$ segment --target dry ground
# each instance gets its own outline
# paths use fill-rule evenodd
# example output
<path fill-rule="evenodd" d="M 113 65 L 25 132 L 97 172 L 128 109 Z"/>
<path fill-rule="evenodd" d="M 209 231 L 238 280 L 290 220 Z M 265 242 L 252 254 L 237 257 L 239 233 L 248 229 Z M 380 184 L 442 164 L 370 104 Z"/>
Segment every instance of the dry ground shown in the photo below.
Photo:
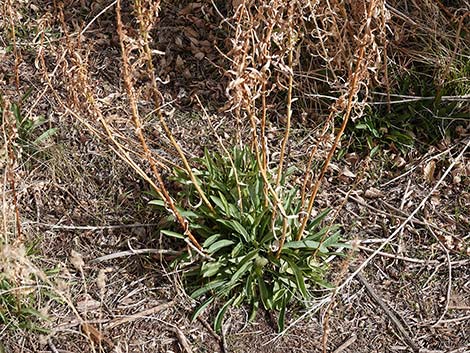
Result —
<path fill-rule="evenodd" d="M 213 313 L 210 309 L 201 319 L 191 324 L 190 315 L 195 305 L 180 286 L 178 273 L 168 272 L 168 256 L 137 253 L 141 249 L 176 249 L 178 245 L 159 236 L 159 223 L 162 216 L 148 207 L 148 187 L 114 152 L 106 141 L 88 130 L 68 113 L 49 90 L 35 59 L 39 45 L 27 48 L 25 38 L 19 70 L 21 87 L 17 89 L 12 71 L 14 57 L 3 51 L 0 69 L 4 96 L 16 98 L 29 87 L 34 87 L 32 95 L 23 103 L 23 110 L 33 116 L 46 115 L 50 127 L 58 127 L 57 133 L 31 153 L 24 152 L 15 169 L 16 190 L 22 230 L 27 243 L 36 243 L 37 252 L 32 261 L 41 269 L 58 269 L 52 280 L 70 302 L 46 300 L 40 303 L 50 319 L 43 324 L 51 333 L 43 335 L 0 329 L 0 339 L 6 352 L 321 352 L 324 345 L 328 352 L 470 352 L 470 153 L 466 152 L 446 177 L 445 172 L 463 149 L 470 135 L 469 126 L 464 126 L 456 140 L 430 147 L 427 154 L 398 157 L 389 152 L 374 160 L 353 153 L 335 163 L 328 173 L 317 202 L 320 209 L 329 206 L 339 210 L 338 221 L 343 225 L 345 238 L 360 244 L 346 261 L 331 264 L 341 274 L 330 279 L 341 284 L 414 210 L 423 199 L 430 196 L 426 205 L 369 263 L 362 272 L 336 294 L 333 301 L 314 312 L 315 302 L 305 309 L 293 308 L 288 315 L 289 330 L 281 337 L 276 334 L 275 318 L 267 313 L 259 315 L 254 323 L 247 323 L 247 311 L 243 308 L 230 310 L 221 337 L 211 330 Z M 208 49 L 205 62 L 187 50 L 190 35 L 185 32 L 185 19 L 170 16 L 179 10 L 176 6 L 164 10 L 157 34 L 159 49 L 167 53 L 158 74 L 171 82 L 161 88 L 169 104 L 165 108 L 175 136 L 189 156 L 198 156 L 204 147 L 214 145 L 207 121 L 194 99 L 197 94 L 214 113 L 224 97 L 224 80 L 217 67 L 224 61 Z M 120 76 L 120 58 L 111 11 L 100 16 L 89 30 L 83 44 L 87 52 L 89 71 L 103 110 L 114 119 L 124 135 L 134 134 Z M 292 161 L 301 160 L 305 142 L 315 138 L 310 126 L 298 125 L 291 149 Z M 198 40 L 224 40 L 202 22 L 219 15 L 198 13 L 190 21 L 200 20 Z M 47 49 L 50 73 L 57 64 L 61 68 L 50 77 L 57 87 L 66 82 L 61 61 Z M 228 139 L 233 128 L 233 118 L 222 113 L 215 113 L 219 134 Z M 66 20 L 72 25 L 76 17 L 85 16 L 88 21 L 99 12 L 100 6 L 85 15 L 71 6 Z M 165 141 L 156 141 L 152 148 L 164 150 L 169 160 L 174 158 Z M 31 17 L 39 18 L 47 8 L 32 8 Z M 152 110 L 143 100 L 140 105 L 143 112 Z M 442 184 L 430 195 L 433 187 L 442 176 Z M 87 321 L 81 325 L 77 314 Z M 273 140 L 279 131 L 273 128 Z M 150 120 L 147 129 L 156 124 Z"/>

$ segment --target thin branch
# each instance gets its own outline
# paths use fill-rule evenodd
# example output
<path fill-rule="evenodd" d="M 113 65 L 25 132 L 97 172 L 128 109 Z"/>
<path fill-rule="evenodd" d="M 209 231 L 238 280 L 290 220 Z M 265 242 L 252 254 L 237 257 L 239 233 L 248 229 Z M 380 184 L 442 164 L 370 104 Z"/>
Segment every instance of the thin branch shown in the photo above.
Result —
<path fill-rule="evenodd" d="M 357 337 L 354 333 L 353 335 L 337 348 L 333 353 L 340 353 L 347 349 L 347 348 L 357 340 Z"/>
<path fill-rule="evenodd" d="M 141 223 L 129 224 L 110 225 L 96 226 L 85 226 L 65 225 L 53 224 L 31 221 L 33 222 L 23 222 L 23 225 L 35 224 L 41 226 L 47 227 L 51 229 L 72 230 L 89 230 L 93 231 L 102 230 L 118 229 L 129 228 L 152 227 L 158 226 L 160 224 L 156 223 L 142 224 Z"/>
<path fill-rule="evenodd" d="M 215 211 L 209 200 L 207 198 L 191 168 L 185 154 L 174 137 L 163 116 L 159 108 L 161 104 L 160 99 L 161 94 L 158 89 L 157 84 L 157 79 L 155 73 L 155 68 L 153 67 L 152 54 L 148 41 L 149 34 L 144 25 L 144 20 L 140 2 L 135 5 L 137 11 L 140 28 L 141 39 L 143 40 L 143 48 L 146 56 L 147 72 L 150 77 L 153 98 L 156 109 L 156 113 L 160 123 L 171 143 L 176 150 L 183 164 L 186 171 L 191 179 L 192 183 L 205 205 L 214 213 Z M 120 0 L 117 1 L 120 7 Z M 196 247 L 200 249 L 200 245 Z M 123 49 L 124 50 L 123 43 L 122 45 Z"/>
<path fill-rule="evenodd" d="M 155 191 L 160 194 L 184 230 L 184 234 L 189 238 L 196 248 L 200 249 L 201 251 L 202 247 L 190 231 L 188 222 L 182 216 L 176 207 L 164 184 L 163 180 L 152 158 L 143 133 L 138 111 L 131 79 L 131 75 L 129 63 L 128 50 L 125 44 L 125 39 L 123 29 L 123 25 L 121 17 L 121 1 L 117 0 L 116 12 L 117 26 L 117 30 L 120 42 L 123 67 L 123 77 L 131 107 L 132 117 L 135 127 L 136 133 L 144 150 L 153 173 L 158 182 L 158 186 Z M 157 110 L 157 114 L 161 116 L 160 110 Z M 199 187 L 196 181 L 195 188 Z M 156 84 L 153 76 L 154 85 Z M 140 9 L 138 5 L 137 7 L 138 11 Z M 148 48 L 147 55 L 150 50 Z M 185 167 L 187 162 L 186 160 Z"/>
<path fill-rule="evenodd" d="M 136 250 L 131 250 L 118 252 L 102 256 L 91 260 L 91 263 L 96 263 L 115 259 L 135 255 L 146 254 L 169 255 L 181 255 L 182 251 L 169 250 L 165 249 L 134 249 Z"/>
<path fill-rule="evenodd" d="M 443 320 L 449 309 L 450 299 L 451 301 L 452 279 L 452 266 L 450 258 L 450 253 L 446 246 L 445 246 L 439 238 L 429 226 L 428 229 L 439 244 L 444 251 L 446 255 L 448 267 L 448 279 L 446 295 L 446 299 L 444 309 L 442 313 L 436 322 L 432 327 L 436 327 Z"/>
<path fill-rule="evenodd" d="M 156 306 L 125 317 L 120 318 L 116 318 L 112 320 L 108 323 L 104 325 L 107 329 L 111 329 L 123 324 L 130 322 L 153 315 L 161 311 L 173 306 L 176 302 L 175 301 L 171 301 L 166 303 L 160 304 Z"/>
<path fill-rule="evenodd" d="M 109 9 L 117 3 L 117 0 L 115 0 L 111 3 L 96 15 L 85 27 L 80 33 L 80 36 L 82 36 L 95 21 Z"/>
<path fill-rule="evenodd" d="M 361 273 L 357 273 L 357 278 L 364 286 L 369 294 L 374 300 L 378 304 L 393 323 L 400 333 L 404 340 L 409 346 L 413 351 L 418 352 L 420 348 L 414 342 L 395 314 L 390 310 L 388 306 L 380 297 L 374 290 Z"/>

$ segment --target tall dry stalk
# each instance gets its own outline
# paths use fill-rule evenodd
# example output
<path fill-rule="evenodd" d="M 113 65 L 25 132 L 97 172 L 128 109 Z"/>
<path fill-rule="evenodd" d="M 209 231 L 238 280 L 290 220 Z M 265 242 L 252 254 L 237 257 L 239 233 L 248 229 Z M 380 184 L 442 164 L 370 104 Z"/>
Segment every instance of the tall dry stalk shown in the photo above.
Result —
<path fill-rule="evenodd" d="M 153 57 L 149 42 L 150 35 L 149 31 L 155 22 L 154 16 L 158 16 L 158 12 L 160 4 L 159 1 L 148 0 L 147 2 L 140 0 L 135 0 L 135 6 L 140 32 L 140 38 L 143 42 L 143 48 L 147 66 L 147 73 L 150 79 L 153 99 L 155 107 L 155 111 L 160 123 L 171 143 L 177 152 L 184 166 L 185 171 L 187 172 L 194 186 L 205 205 L 212 211 L 214 211 L 213 207 L 200 186 L 198 181 L 191 168 L 185 154 L 174 137 L 163 116 L 160 109 L 160 100 L 161 94 L 157 86 L 157 78 L 155 73 L 155 69 L 153 65 Z M 121 3 L 118 0 L 118 5 Z"/>
<path fill-rule="evenodd" d="M 201 250 L 202 247 L 192 233 L 189 228 L 188 222 L 177 209 L 173 201 L 166 188 L 161 175 L 152 157 L 142 130 L 142 126 L 140 119 L 132 83 L 128 51 L 125 41 L 125 36 L 123 30 L 123 25 L 121 17 L 121 1 L 118 0 L 116 6 L 117 31 L 119 36 L 123 66 L 123 70 L 122 74 L 131 108 L 132 118 L 136 129 L 136 133 L 143 148 L 147 160 L 158 183 L 158 185 L 153 184 L 155 190 L 168 206 L 176 218 L 179 224 L 183 227 L 184 233 L 190 240 L 197 249 Z M 164 122 L 159 109 L 159 104 L 156 108 L 165 131 L 169 130 Z M 148 38 L 142 25 L 144 21 L 141 21 L 141 29 L 144 38 Z M 201 195 L 202 199 L 210 206 L 209 202 L 202 192 Z M 141 11 L 140 1 L 136 1 L 137 11 Z M 200 186 L 193 180 L 197 189 Z M 148 48 L 148 43 L 145 41 L 145 47 Z"/>
<path fill-rule="evenodd" d="M 353 107 L 353 103 L 356 99 L 359 91 L 359 86 L 363 79 L 367 78 L 367 61 L 365 58 L 366 48 L 374 43 L 374 38 L 370 26 L 373 12 L 376 8 L 377 4 L 374 0 L 370 1 L 364 26 L 361 30 L 362 32 L 362 36 L 358 41 L 359 46 L 358 51 L 354 72 L 349 75 L 350 79 L 350 88 L 348 93 L 346 106 L 341 127 L 337 133 L 332 146 L 323 164 L 323 166 L 311 192 L 310 199 L 300 229 L 296 236 L 296 240 L 302 239 L 305 228 L 312 213 L 314 202 L 321 184 L 323 178 L 328 168 L 335 151 L 348 123 L 351 113 Z M 332 118 L 332 115 L 337 114 L 337 110 L 334 106 L 328 119 Z M 342 102 L 340 99 L 338 102 L 338 108 Z"/>

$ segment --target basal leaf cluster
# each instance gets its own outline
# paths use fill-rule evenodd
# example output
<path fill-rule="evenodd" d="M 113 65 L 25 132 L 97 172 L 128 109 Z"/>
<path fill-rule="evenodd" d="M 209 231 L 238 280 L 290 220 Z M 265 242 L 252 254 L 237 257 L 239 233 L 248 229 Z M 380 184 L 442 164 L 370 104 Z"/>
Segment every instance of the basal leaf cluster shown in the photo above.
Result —
<path fill-rule="evenodd" d="M 188 175 L 182 170 L 175 171 L 175 181 L 182 187 L 177 202 L 188 222 L 192 233 L 196 235 L 208 257 L 199 259 L 196 264 L 190 261 L 188 253 L 178 258 L 174 265 L 183 270 L 185 286 L 191 297 L 200 301 L 200 306 L 195 310 L 194 318 L 216 299 L 224 303 L 215 319 L 215 328 L 219 331 L 225 313 L 230 306 L 237 306 L 244 303 L 252 306 L 251 318 L 254 318 L 259 307 L 280 312 L 278 324 L 282 330 L 287 303 L 294 301 L 308 302 L 316 289 L 330 287 L 324 278 L 328 267 L 325 259 L 347 246 L 340 239 L 339 226 L 320 227 L 329 210 L 325 210 L 309 223 L 302 239 L 296 242 L 295 237 L 300 227 L 301 206 L 298 188 L 288 183 L 291 170 L 283 176 L 279 196 L 286 214 L 281 214 L 266 186 L 254 154 L 248 149 L 234 148 L 231 155 L 211 154 L 207 151 L 202 159 L 198 160 L 199 167 L 193 170 L 201 187 L 213 206 L 213 210 L 202 202 Z M 183 234 L 166 230 L 164 234 L 184 239 Z M 279 253 L 280 239 L 284 229 L 286 240 Z M 162 201 L 156 200 L 150 203 L 163 206 Z M 284 216 L 287 220 L 287 229 L 283 228 Z"/>

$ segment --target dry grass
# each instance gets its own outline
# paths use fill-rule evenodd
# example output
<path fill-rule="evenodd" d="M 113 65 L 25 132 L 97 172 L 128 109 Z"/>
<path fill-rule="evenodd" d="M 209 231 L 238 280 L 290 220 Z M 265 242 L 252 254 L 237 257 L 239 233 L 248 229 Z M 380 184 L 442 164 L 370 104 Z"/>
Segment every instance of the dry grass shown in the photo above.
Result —
<path fill-rule="evenodd" d="M 0 77 L 2 104 L 2 145 L 0 153 L 2 176 L 2 230 L 0 258 L 1 277 L 13 284 L 17 304 L 41 310 L 51 319 L 42 324 L 51 331 L 44 335 L 9 328 L 0 322 L 0 340 L 8 351 L 113 351 L 120 352 L 161 351 L 336 351 L 400 351 L 413 349 L 461 352 L 469 350 L 470 295 L 468 266 L 470 225 L 468 120 L 460 120 L 458 128 L 441 120 L 443 140 L 423 154 L 413 151 L 401 157 L 395 149 L 385 149 L 380 159 L 371 160 L 350 148 L 343 134 L 347 126 L 368 114 L 368 106 L 379 102 L 392 111 L 401 99 L 422 100 L 421 92 L 401 92 L 403 75 L 425 71 L 437 94 L 456 103 L 455 110 L 468 114 L 468 95 L 469 5 L 465 0 L 452 7 L 439 1 L 288 1 L 206 1 L 201 3 L 144 1 L 110 3 L 79 1 L 22 3 L 9 0 L 2 3 L 0 21 Z M 231 310 L 222 337 L 212 332 L 205 320 L 189 323 L 193 304 L 182 289 L 178 273 L 167 272 L 171 254 L 122 255 L 111 261 L 91 261 L 103 255 L 143 249 L 188 250 L 158 235 L 160 217 L 146 207 L 150 185 L 167 202 L 169 213 L 179 214 L 172 200 L 173 187 L 166 178 L 175 164 L 190 172 L 194 157 L 200 156 L 204 147 L 217 149 L 218 140 L 227 146 L 250 143 L 266 176 L 275 165 L 279 171 L 295 164 L 305 218 L 329 206 L 356 248 L 345 261 L 333 264 L 332 279 L 338 289 L 308 310 L 289 312 L 286 333 L 277 336 L 270 313 L 249 325 L 243 308 Z M 19 143 L 15 117 L 10 111 L 11 104 L 19 105 L 23 117 L 33 121 L 44 115 L 47 123 L 32 133 L 30 139 L 55 126 L 58 132 L 31 149 Z M 364 277 L 405 328 L 402 332 L 351 274 L 363 267 Z M 181 215 L 177 219 L 197 252 L 201 248 Z M 279 177 L 264 191 L 280 199 Z M 38 256 L 26 256 L 26 247 L 37 241 Z M 454 140 L 445 137 L 450 126 L 455 128 Z M 346 151 L 344 159 L 335 159 L 338 148 Z M 53 268 L 59 269 L 53 276 L 43 274 Z M 30 87 L 31 96 L 21 99 Z M 212 311 L 204 315 L 210 323 Z"/>

